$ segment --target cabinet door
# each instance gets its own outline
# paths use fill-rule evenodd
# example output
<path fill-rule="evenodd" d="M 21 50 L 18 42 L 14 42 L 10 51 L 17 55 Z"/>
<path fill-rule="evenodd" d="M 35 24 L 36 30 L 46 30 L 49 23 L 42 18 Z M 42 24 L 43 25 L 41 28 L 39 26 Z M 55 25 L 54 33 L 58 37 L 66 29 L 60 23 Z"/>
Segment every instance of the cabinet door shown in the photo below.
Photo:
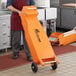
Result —
<path fill-rule="evenodd" d="M 10 37 L 5 38 L 1 38 L 0 36 L 0 49 L 4 49 L 10 47 Z"/>
<path fill-rule="evenodd" d="M 12 15 L 3 15 L 1 16 L 0 17 L 0 28 L 9 27 L 10 27 L 10 16 Z"/>
<path fill-rule="evenodd" d="M 62 8 L 61 11 L 61 27 L 67 29 L 73 29 L 76 25 L 76 10 L 72 9 Z"/>
<path fill-rule="evenodd" d="M 53 3 L 59 3 L 59 0 L 50 0 L 51 5 Z"/>
<path fill-rule="evenodd" d="M 10 15 L 1 15 L 0 18 L 0 49 L 10 48 L 8 47 L 12 46 L 10 44 Z"/>
<path fill-rule="evenodd" d="M 10 28 L 0 28 L 0 37 L 9 37 L 10 35 Z"/>
<path fill-rule="evenodd" d="M 56 26 L 59 27 L 61 26 L 60 21 L 61 21 L 60 12 L 60 8 L 57 8 L 57 15 Z"/>
<path fill-rule="evenodd" d="M 76 1 L 74 0 L 59 0 L 61 4 L 66 3 L 74 3 Z"/>

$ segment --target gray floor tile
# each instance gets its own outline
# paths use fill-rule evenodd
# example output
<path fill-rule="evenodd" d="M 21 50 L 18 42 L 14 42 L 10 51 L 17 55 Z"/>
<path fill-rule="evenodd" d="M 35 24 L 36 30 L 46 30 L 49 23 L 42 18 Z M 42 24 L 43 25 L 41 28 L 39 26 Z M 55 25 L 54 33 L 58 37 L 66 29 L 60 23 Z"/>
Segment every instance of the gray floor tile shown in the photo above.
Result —
<path fill-rule="evenodd" d="M 57 71 L 56 69 L 54 72 L 50 66 L 46 66 L 41 68 L 40 67 L 38 71 L 35 75 L 32 71 L 30 67 L 32 65 L 30 64 L 25 65 L 18 67 L 14 68 L 4 71 L 0 72 L 0 76 L 76 76 L 76 52 L 72 52 L 72 53 L 65 54 L 58 57 L 61 63 L 59 64 L 58 65 Z"/>

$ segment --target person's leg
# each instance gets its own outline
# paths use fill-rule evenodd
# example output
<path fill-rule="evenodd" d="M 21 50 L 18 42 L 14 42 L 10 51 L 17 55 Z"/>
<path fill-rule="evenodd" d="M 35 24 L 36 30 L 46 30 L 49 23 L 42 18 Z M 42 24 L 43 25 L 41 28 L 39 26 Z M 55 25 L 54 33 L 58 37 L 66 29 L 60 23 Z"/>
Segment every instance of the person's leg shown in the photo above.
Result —
<path fill-rule="evenodd" d="M 23 40 L 24 48 L 27 58 L 28 61 L 32 61 L 32 58 L 30 53 L 29 48 L 27 44 L 24 32 L 23 33 Z"/>
<path fill-rule="evenodd" d="M 11 42 L 13 53 L 13 59 L 17 59 L 19 56 L 19 52 L 21 40 L 21 31 L 11 31 Z"/>

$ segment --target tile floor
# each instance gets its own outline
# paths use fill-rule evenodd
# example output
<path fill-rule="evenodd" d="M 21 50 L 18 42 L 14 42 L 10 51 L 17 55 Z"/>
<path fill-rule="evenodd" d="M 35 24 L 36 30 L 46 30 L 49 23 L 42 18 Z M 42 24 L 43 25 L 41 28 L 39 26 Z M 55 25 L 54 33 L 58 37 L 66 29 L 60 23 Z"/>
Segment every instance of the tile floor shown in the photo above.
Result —
<path fill-rule="evenodd" d="M 58 67 L 54 72 L 50 66 L 45 66 L 41 68 L 40 67 L 38 71 L 35 75 L 32 71 L 31 68 L 31 64 L 32 63 L 28 64 L 14 68 L 4 71 L 2 71 L 0 72 L 0 76 L 76 76 L 76 52 L 71 52 L 73 53 L 70 53 L 59 56 L 58 57 L 60 61 L 60 64 L 58 64 Z M 76 43 L 72 43 L 74 44 L 70 44 L 76 46 Z"/>
<path fill-rule="evenodd" d="M 70 45 L 76 46 L 76 42 L 71 44 Z"/>
<path fill-rule="evenodd" d="M 1 71 L 0 74 L 0 76 L 76 76 L 76 52 L 71 52 L 73 53 L 69 53 L 58 57 L 61 63 L 59 65 L 58 63 L 58 68 L 54 71 L 52 70 L 50 66 L 45 66 L 41 68 L 40 67 L 38 71 L 35 75 L 32 71 L 30 67 L 32 65 L 30 64 L 24 65 L 19 67 L 13 68 L 5 71 Z"/>

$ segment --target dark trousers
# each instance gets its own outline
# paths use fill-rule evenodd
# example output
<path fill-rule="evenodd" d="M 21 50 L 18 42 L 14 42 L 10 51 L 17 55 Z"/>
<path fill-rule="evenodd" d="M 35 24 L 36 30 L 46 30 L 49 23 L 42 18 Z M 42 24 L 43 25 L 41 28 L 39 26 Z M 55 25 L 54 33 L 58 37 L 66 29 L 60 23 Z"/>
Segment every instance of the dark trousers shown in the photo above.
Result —
<path fill-rule="evenodd" d="M 21 43 L 21 31 L 11 31 L 11 42 L 13 53 L 15 52 L 19 52 Z M 22 30 L 23 38 L 23 43 L 25 52 L 27 57 L 31 56 L 28 46 L 26 41 L 24 32 Z"/>

